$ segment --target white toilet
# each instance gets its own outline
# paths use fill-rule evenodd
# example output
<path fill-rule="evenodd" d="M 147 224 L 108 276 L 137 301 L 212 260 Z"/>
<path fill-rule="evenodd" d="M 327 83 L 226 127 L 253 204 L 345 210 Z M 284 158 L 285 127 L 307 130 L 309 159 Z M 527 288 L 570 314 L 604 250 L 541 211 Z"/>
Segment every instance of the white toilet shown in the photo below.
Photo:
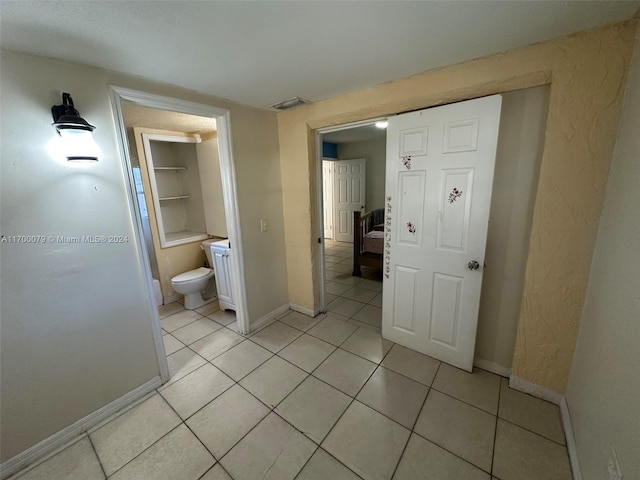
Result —
<path fill-rule="evenodd" d="M 214 272 L 213 268 L 202 267 L 177 275 L 171 279 L 171 283 L 173 290 L 180 294 L 184 295 L 184 305 L 185 309 L 192 310 L 200 307 L 216 299 L 215 290 Z M 205 252 L 209 266 L 213 266 L 211 255 L 211 243 L 215 240 L 206 240 L 202 242 L 201 247 Z"/>

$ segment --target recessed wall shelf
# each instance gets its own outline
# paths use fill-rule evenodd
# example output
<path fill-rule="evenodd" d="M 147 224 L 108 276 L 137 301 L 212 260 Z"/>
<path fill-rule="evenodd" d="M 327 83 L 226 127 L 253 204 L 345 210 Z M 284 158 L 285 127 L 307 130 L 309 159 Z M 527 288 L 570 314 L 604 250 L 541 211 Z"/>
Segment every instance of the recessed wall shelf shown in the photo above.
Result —
<path fill-rule="evenodd" d="M 164 166 L 158 167 L 160 166 L 155 166 L 154 169 L 156 171 L 169 170 L 167 171 L 180 170 L 187 170 L 187 167 L 185 166 Z"/>
<path fill-rule="evenodd" d="M 177 195 L 179 196 L 160 197 L 159 198 L 160 201 L 173 200 L 183 199 L 187 199 L 191 198 L 191 195 Z"/>

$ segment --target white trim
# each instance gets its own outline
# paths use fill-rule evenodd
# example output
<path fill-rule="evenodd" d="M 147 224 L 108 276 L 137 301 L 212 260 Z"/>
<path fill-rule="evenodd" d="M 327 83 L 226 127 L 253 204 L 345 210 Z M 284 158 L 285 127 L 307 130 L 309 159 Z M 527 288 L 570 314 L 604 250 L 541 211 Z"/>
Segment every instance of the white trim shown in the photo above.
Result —
<path fill-rule="evenodd" d="M 570 462 L 573 475 L 573 480 L 582 480 L 581 470 L 578 458 L 577 448 L 574 434 L 567 400 L 564 395 L 561 400 L 560 407 L 561 416 Z"/>
<path fill-rule="evenodd" d="M 530 394 L 535 397 L 542 399 L 557 405 L 561 405 L 563 395 L 555 391 L 520 378 L 512 374 L 509 379 L 509 387 L 522 392 Z"/>
<path fill-rule="evenodd" d="M 476 357 L 474 359 L 473 365 L 479 368 L 490 372 L 506 378 L 510 378 L 512 369 L 487 360 Z"/>
<path fill-rule="evenodd" d="M 318 228 L 318 237 L 320 241 L 317 246 L 319 249 L 319 262 L 320 300 L 319 311 L 326 312 L 326 281 L 325 258 L 324 218 L 324 203 L 323 192 L 324 188 L 323 179 L 323 162 L 322 141 L 320 132 L 317 130 L 315 135 L 316 141 L 316 156 L 317 194 Z"/>
<path fill-rule="evenodd" d="M 104 421 L 137 400 L 152 392 L 162 384 L 161 376 L 157 376 L 117 399 L 33 446 L 0 465 L 0 478 L 4 479 L 28 466 L 44 460 L 49 456 L 79 440 L 81 435 L 96 425 Z"/>
<path fill-rule="evenodd" d="M 289 306 L 291 310 L 299 312 L 311 317 L 313 317 L 317 316 L 320 312 L 321 311 L 315 311 L 293 303 L 290 303 Z"/>
<path fill-rule="evenodd" d="M 109 93 L 120 155 L 121 163 L 125 177 L 125 187 L 127 191 L 129 209 L 133 222 L 135 241 L 144 276 L 147 286 L 147 300 L 151 315 L 151 321 L 152 333 L 156 349 L 156 357 L 161 378 L 163 382 L 168 381 L 170 377 L 168 364 L 165 351 L 158 309 L 156 305 L 152 274 L 149 256 L 144 239 L 142 222 L 129 151 L 126 147 L 128 143 L 121 100 L 126 99 L 132 100 L 136 97 L 127 97 L 116 87 L 110 86 Z"/>
<path fill-rule="evenodd" d="M 272 311 L 261 317 L 256 321 L 251 323 L 251 333 L 275 321 L 277 318 L 290 309 L 288 304 L 285 304 Z"/>

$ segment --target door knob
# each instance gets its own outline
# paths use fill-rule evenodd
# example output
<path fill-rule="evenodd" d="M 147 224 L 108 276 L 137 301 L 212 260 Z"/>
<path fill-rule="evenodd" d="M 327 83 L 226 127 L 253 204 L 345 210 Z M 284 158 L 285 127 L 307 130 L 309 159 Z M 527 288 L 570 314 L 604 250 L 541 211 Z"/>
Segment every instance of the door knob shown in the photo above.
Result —
<path fill-rule="evenodd" d="M 478 269 L 480 265 L 477 261 L 473 260 L 469 262 L 467 266 L 468 266 L 469 270 L 471 270 L 473 271 Z"/>

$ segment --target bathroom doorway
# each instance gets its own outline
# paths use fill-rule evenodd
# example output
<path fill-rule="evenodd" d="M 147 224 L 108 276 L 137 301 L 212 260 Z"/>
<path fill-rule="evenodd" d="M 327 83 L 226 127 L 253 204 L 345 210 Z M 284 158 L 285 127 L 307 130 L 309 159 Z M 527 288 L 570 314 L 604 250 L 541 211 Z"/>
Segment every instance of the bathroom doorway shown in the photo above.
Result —
<path fill-rule="evenodd" d="M 168 309 L 164 305 L 157 309 L 159 303 L 171 305 L 181 297 L 171 289 L 171 277 L 204 266 L 205 253 L 201 247 L 202 239 L 227 239 L 233 246 L 233 255 L 229 257 L 230 287 L 235 295 L 235 316 L 231 311 L 225 321 L 239 333 L 248 333 L 249 327 L 247 316 L 242 247 L 234 166 L 231 145 L 229 115 L 227 110 L 111 86 L 110 92 L 125 173 L 129 178 L 128 187 L 131 213 L 134 220 L 140 261 L 145 265 L 149 298 L 154 314 L 153 328 L 161 373 L 164 381 L 169 380 L 165 346 L 159 313 Z M 143 135 L 150 137 L 157 134 L 180 138 L 175 146 L 160 145 L 180 150 L 180 169 L 175 164 L 168 168 L 161 163 L 150 171 L 159 171 L 156 187 L 161 184 L 169 189 L 180 178 L 181 188 L 188 188 L 192 197 L 200 207 L 192 208 L 180 199 L 172 200 L 177 194 L 151 200 L 149 170 L 145 157 Z M 192 179 L 183 179 L 175 172 L 199 169 L 183 162 L 190 156 L 205 155 L 204 149 L 214 153 L 218 179 L 213 200 L 207 183 L 205 200 L 197 173 Z M 202 206 L 205 201 L 215 203 L 214 222 L 219 228 L 212 230 L 205 219 Z M 168 208 L 158 208 L 158 200 L 170 204 Z M 195 146 L 199 152 L 188 149 Z M 180 209 L 190 208 L 187 212 Z"/>

